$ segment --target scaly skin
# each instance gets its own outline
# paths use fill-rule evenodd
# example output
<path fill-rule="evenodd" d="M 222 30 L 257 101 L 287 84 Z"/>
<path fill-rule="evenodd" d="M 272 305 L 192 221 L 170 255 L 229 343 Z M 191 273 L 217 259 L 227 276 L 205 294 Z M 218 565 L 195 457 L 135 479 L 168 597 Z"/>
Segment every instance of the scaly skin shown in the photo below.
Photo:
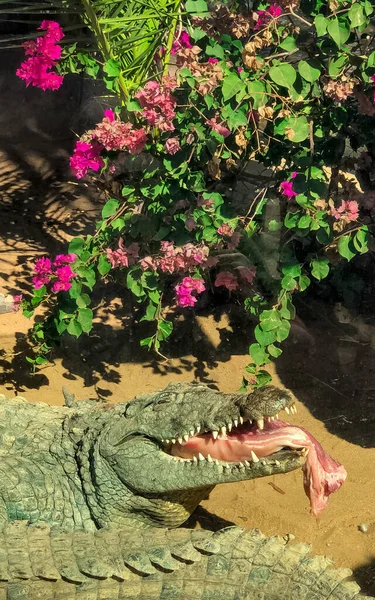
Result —
<path fill-rule="evenodd" d="M 26 522 L 18 521 L 7 526 L 0 538 L 0 600 L 246 600 L 367 600 L 372 600 L 361 594 L 357 583 L 344 580 L 352 573 L 347 569 L 331 569 L 329 558 L 308 556 L 311 546 L 301 543 L 291 543 L 280 537 L 266 538 L 257 530 L 246 530 L 236 527 L 227 528 L 216 533 L 183 529 L 172 530 L 154 529 L 100 530 L 94 533 L 79 531 L 64 533 L 50 530 L 47 524 L 27 526 Z"/>
<path fill-rule="evenodd" d="M 283 408 L 293 403 L 287 392 L 270 386 L 252 394 L 225 394 L 214 391 L 203 385 L 171 384 L 165 390 L 138 397 L 131 402 L 103 407 L 94 402 L 75 403 L 68 399 L 70 407 L 50 407 L 44 404 L 31 404 L 22 399 L 0 401 L 0 525 L 14 519 L 27 519 L 31 522 L 45 521 L 65 531 L 76 529 L 91 531 L 104 527 L 146 526 L 175 527 L 184 522 L 199 503 L 216 484 L 238 481 L 287 472 L 302 466 L 305 459 L 300 451 L 283 451 L 248 465 L 238 463 L 181 461 L 168 454 L 168 441 L 195 433 L 199 425 L 200 431 L 217 431 L 237 420 L 255 420 L 278 413 Z"/>
<path fill-rule="evenodd" d="M 131 402 L 103 408 L 91 402 L 74 403 L 68 396 L 69 407 L 53 408 L 41 404 L 33 405 L 21 399 L 12 400 L 0 399 L 0 489 L 2 529 L 0 533 L 0 600 L 366 600 L 355 583 L 346 580 L 350 570 L 329 568 L 330 560 L 323 557 L 307 557 L 310 547 L 305 544 L 291 544 L 283 538 L 266 538 L 260 532 L 233 527 L 216 533 L 194 530 L 162 528 L 180 524 L 215 484 L 286 472 L 301 466 L 305 457 L 298 451 L 283 451 L 247 465 L 234 463 L 181 461 L 169 455 L 170 441 L 197 431 L 216 431 L 238 419 L 259 419 L 270 416 L 291 405 L 290 394 L 270 387 L 250 395 L 221 394 L 202 386 L 174 384 L 163 391 L 137 398 Z"/>

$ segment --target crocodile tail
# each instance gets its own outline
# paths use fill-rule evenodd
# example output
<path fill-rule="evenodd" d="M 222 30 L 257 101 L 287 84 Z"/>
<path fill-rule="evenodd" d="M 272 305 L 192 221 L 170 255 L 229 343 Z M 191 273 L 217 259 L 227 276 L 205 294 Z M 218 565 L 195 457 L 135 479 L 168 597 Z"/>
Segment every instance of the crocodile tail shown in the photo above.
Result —
<path fill-rule="evenodd" d="M 201 530 L 136 529 L 62 532 L 50 530 L 47 524 L 28 525 L 23 520 L 8 524 L 0 537 L 0 600 L 133 600 L 260 600 L 375 600 L 361 594 L 358 584 L 346 578 L 352 574 L 348 569 L 332 569 L 329 558 L 309 556 L 310 546 L 302 543 L 292 543 L 287 539 L 279 537 L 267 538 L 258 531 L 231 527 L 214 533 Z"/>

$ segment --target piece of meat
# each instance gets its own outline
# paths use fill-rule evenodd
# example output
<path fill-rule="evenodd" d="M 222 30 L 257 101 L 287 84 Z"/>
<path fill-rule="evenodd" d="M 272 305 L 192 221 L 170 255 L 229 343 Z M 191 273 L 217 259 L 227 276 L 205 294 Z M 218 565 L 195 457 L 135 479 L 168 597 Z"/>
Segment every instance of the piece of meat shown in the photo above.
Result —
<path fill-rule="evenodd" d="M 303 427 L 292 426 L 279 420 L 264 423 L 264 429 L 259 429 L 255 425 L 245 424 L 233 429 L 230 433 L 215 440 L 209 432 L 190 438 L 187 442 L 174 444 L 171 450 L 172 454 L 189 460 L 200 453 L 206 458 L 209 454 L 212 458 L 227 462 L 253 461 L 252 452 L 258 457 L 267 457 L 285 448 L 298 449 L 306 448 L 309 450 L 304 467 L 304 489 L 310 501 L 311 514 L 317 516 L 323 511 L 327 504 L 329 495 L 339 489 L 345 480 L 347 475 L 345 468 L 326 453 L 318 441 L 307 431 Z"/>

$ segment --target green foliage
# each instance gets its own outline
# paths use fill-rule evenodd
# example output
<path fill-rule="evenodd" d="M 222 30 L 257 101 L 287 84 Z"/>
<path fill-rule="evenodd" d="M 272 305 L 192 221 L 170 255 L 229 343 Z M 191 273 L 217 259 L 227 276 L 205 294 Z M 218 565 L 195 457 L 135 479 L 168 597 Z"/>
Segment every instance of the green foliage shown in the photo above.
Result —
<path fill-rule="evenodd" d="M 54 342 L 65 333 L 78 337 L 91 331 L 93 318 L 91 294 L 98 281 L 116 280 L 126 287 L 146 334 L 140 345 L 160 353 L 163 343 L 172 335 L 176 310 L 176 287 L 186 278 L 205 281 L 207 293 L 225 285 L 214 285 L 222 271 L 236 281 L 230 293 L 257 320 L 249 348 L 250 360 L 242 388 L 263 386 L 271 378 L 264 366 L 280 356 L 296 314 L 292 299 L 312 286 L 339 276 L 335 264 L 342 259 L 344 264 L 370 249 L 373 227 L 372 213 L 337 192 L 337 172 L 342 174 L 345 150 L 366 147 L 373 152 L 373 80 L 375 73 L 375 50 L 367 28 L 372 26 L 373 7 L 367 0 L 340 2 L 337 10 L 328 0 L 303 1 L 297 15 L 285 8 L 283 17 L 271 19 L 262 28 L 239 37 L 236 32 L 209 37 L 205 20 L 197 27 L 195 17 L 210 18 L 205 0 L 189 0 L 182 6 L 179 1 L 159 0 L 155 3 L 83 1 L 79 13 L 94 35 L 100 58 L 77 44 L 64 48 L 64 69 L 102 77 L 119 105 L 116 109 L 121 120 L 146 131 L 148 141 L 142 158 L 122 150 L 101 153 L 105 163 L 102 173 L 95 175 L 107 197 L 94 235 L 71 240 L 68 251 L 77 255 L 71 289 L 54 295 L 48 285 L 36 290 L 22 309 L 29 318 L 41 304 L 48 301 L 49 311 L 47 319 L 33 328 L 37 358 L 27 358 L 36 368 Z M 193 63 L 177 64 L 178 88 L 172 93 L 176 99 L 175 118 L 165 126 L 149 125 L 143 117 L 140 102 L 133 94 L 145 79 L 161 81 L 161 70 L 166 74 L 173 40 L 184 28 L 200 48 Z M 230 202 L 226 180 L 236 179 L 250 159 L 257 161 L 262 170 L 268 168 L 272 175 L 242 211 Z M 159 263 L 168 244 L 182 255 L 184 249 L 201 248 L 215 260 L 214 271 L 201 261 L 176 267 Z M 112 184 L 110 168 L 118 158 L 126 158 L 127 171 Z M 245 263 L 260 291 L 253 294 L 241 274 Z M 177 138 L 179 146 L 173 154 L 167 152 L 169 138 Z M 153 60 L 160 45 L 165 48 L 164 61 Z M 254 10 L 267 10 L 268 5 L 258 4 Z M 233 255 L 241 258 L 238 264 L 232 261 Z"/>

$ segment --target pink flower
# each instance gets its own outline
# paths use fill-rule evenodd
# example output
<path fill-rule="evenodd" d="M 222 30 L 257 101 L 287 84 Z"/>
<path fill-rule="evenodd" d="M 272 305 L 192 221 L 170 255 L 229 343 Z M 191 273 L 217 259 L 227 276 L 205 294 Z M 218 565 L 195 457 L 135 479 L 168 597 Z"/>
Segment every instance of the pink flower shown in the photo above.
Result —
<path fill-rule="evenodd" d="M 215 283 L 215 287 L 223 286 L 225 287 L 230 291 L 237 289 L 238 285 L 238 283 L 237 279 L 234 274 L 228 271 L 221 271 L 216 278 Z"/>
<path fill-rule="evenodd" d="M 17 76 L 26 81 L 26 86 L 31 85 L 45 90 L 57 90 L 63 84 L 63 77 L 56 72 L 49 70 L 55 67 L 61 55 L 61 48 L 56 42 L 60 41 L 64 36 L 62 29 L 58 23 L 54 21 L 43 20 L 38 30 L 46 30 L 46 34 L 42 37 L 37 38 L 35 41 L 28 41 L 23 44 L 26 56 L 31 57 L 22 63 L 20 68 L 16 72 Z"/>
<path fill-rule="evenodd" d="M 219 59 L 211 57 L 208 58 L 208 63 L 211 64 L 217 64 L 219 61 Z"/>
<path fill-rule="evenodd" d="M 77 259 L 77 255 L 73 253 L 69 253 L 71 254 L 65 254 L 67 255 L 61 254 L 56 256 L 54 261 L 52 266 L 57 267 L 62 266 L 66 264 L 74 263 Z"/>
<path fill-rule="evenodd" d="M 285 181 L 280 184 L 281 192 L 284 195 L 289 199 L 290 199 L 298 195 L 293 189 L 293 183 L 290 181 Z"/>
<path fill-rule="evenodd" d="M 129 246 L 125 248 L 123 238 L 120 237 L 117 250 L 113 250 L 109 248 L 106 249 L 106 254 L 112 268 L 124 267 L 133 266 L 137 261 L 139 257 L 139 246 L 137 243 L 133 243 Z"/>
<path fill-rule="evenodd" d="M 138 154 L 143 150 L 147 141 L 147 135 L 144 129 L 134 129 L 132 123 L 128 122 L 122 122 L 119 117 L 111 110 L 106 110 L 103 119 L 91 133 L 94 139 L 108 151 L 122 150 L 126 149 L 132 154 Z"/>
<path fill-rule="evenodd" d="M 143 89 L 138 90 L 135 96 L 139 101 L 142 108 L 142 116 L 152 127 L 156 127 L 161 131 L 173 131 L 175 128 L 172 122 L 175 117 L 175 113 L 176 99 L 170 94 L 171 90 L 175 88 L 177 84 L 173 78 L 168 77 L 164 77 L 161 83 L 154 81 L 150 81 L 145 85 Z"/>
<path fill-rule="evenodd" d="M 170 154 L 173 155 L 177 153 L 181 148 L 179 139 L 176 137 L 172 137 L 168 139 L 164 145 L 165 150 Z"/>
<path fill-rule="evenodd" d="M 37 275 L 32 278 L 32 279 L 35 289 L 39 289 L 49 282 L 50 281 L 50 277 L 46 275 Z"/>
<path fill-rule="evenodd" d="M 155 271 L 159 270 L 164 273 L 185 273 L 194 270 L 198 265 L 202 268 L 207 268 L 213 265 L 216 259 L 209 256 L 209 249 L 207 245 L 188 243 L 179 247 L 174 246 L 173 242 L 167 241 L 163 241 L 160 245 L 160 252 L 159 256 L 153 257 L 145 257 L 139 262 L 144 270 L 150 269 Z"/>
<path fill-rule="evenodd" d="M 61 267 L 56 268 L 55 276 L 57 276 L 57 280 L 53 283 L 52 287 L 52 291 L 57 293 L 61 291 L 68 291 L 72 285 L 71 280 L 78 275 L 73 272 L 70 265 L 66 265 Z"/>
<path fill-rule="evenodd" d="M 244 70 L 243 69 L 242 67 L 238 67 L 237 70 L 238 73 L 240 73 Z"/>
<path fill-rule="evenodd" d="M 190 277 L 184 277 L 181 284 L 176 285 L 175 289 L 176 293 L 176 297 L 177 305 L 181 307 L 193 307 L 197 301 L 196 297 L 192 295 L 194 291 L 197 293 L 201 293 L 206 290 L 203 279 L 197 279 Z"/>
<path fill-rule="evenodd" d="M 206 121 L 206 124 L 210 126 L 212 130 L 214 130 L 225 138 L 227 137 L 231 134 L 230 130 L 219 123 L 218 124 L 216 118 L 212 118 L 212 119 Z"/>
<path fill-rule="evenodd" d="M 77 179 L 85 177 L 89 169 L 96 171 L 104 167 L 104 162 L 100 154 L 102 150 L 102 146 L 94 142 L 90 144 L 86 142 L 78 141 L 74 150 L 74 153 L 70 160 L 70 167 Z"/>
<path fill-rule="evenodd" d="M 342 220 L 348 222 L 357 220 L 359 216 L 359 207 L 357 201 L 342 201 L 342 202 L 339 208 L 332 207 L 330 211 L 330 215 L 334 217 L 337 220 Z"/>
<path fill-rule="evenodd" d="M 231 236 L 233 233 L 233 229 L 227 224 L 225 223 L 217 229 L 217 232 L 221 235 Z"/>
<path fill-rule="evenodd" d="M 21 294 L 13 296 L 13 312 L 17 312 L 19 309 L 23 298 L 23 294 Z"/>
<path fill-rule="evenodd" d="M 267 25 L 271 20 L 280 16 L 283 12 L 281 7 L 275 3 L 269 7 L 266 11 L 261 10 L 257 11 L 258 19 L 254 28 L 255 31 Z"/>

